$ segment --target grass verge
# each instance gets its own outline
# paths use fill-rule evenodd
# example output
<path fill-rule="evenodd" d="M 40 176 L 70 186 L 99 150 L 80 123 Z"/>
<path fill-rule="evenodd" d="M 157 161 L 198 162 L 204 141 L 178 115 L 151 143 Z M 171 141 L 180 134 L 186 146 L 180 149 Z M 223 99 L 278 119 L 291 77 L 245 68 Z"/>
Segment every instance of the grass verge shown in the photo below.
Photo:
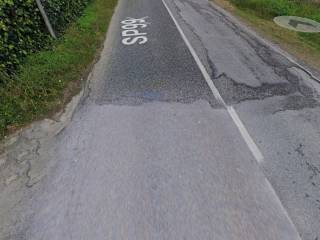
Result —
<path fill-rule="evenodd" d="M 320 70 L 320 33 L 302 33 L 293 31 L 280 27 L 273 22 L 273 18 L 280 15 L 306 17 L 320 22 L 320 2 L 317 0 L 254 0 L 211 0 L 214 2 L 241 19 L 244 22 L 262 36 L 270 40 L 306 64 L 317 70 Z"/>
<path fill-rule="evenodd" d="M 9 77 L 0 73 L 0 139 L 11 132 L 36 119 L 40 119 L 53 113 L 62 108 L 66 102 L 70 100 L 73 95 L 80 91 L 81 85 L 81 78 L 88 74 L 89 69 L 96 56 L 97 52 L 102 45 L 117 0 L 93 0 L 85 10 L 81 17 L 67 29 L 63 37 L 53 43 L 53 47 L 49 50 L 42 51 L 27 57 L 26 61 L 19 69 L 16 75 Z"/>

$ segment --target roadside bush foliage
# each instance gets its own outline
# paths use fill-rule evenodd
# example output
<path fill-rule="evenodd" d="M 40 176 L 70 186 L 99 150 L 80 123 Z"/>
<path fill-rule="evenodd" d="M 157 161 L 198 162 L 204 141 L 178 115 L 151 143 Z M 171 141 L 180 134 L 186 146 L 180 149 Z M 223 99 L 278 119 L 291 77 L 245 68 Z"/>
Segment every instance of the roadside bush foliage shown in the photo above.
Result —
<path fill-rule="evenodd" d="M 86 6 L 88 4 L 89 0 L 42 0 L 42 3 L 46 11 L 52 25 L 52 26 L 56 33 L 60 33 L 64 30 L 66 25 L 73 21 L 81 14 L 83 10 Z"/>
<path fill-rule="evenodd" d="M 39 50 L 47 46 L 50 41 L 50 37 L 38 8 L 35 0 L 0 0 L 0 71 L 4 71 L 10 74 L 14 72 L 26 55 Z M 42 2 L 53 27 L 56 32 L 59 33 L 63 32 L 67 25 L 75 19 L 82 11 L 89 1 L 90 0 L 42 0 Z M 0 85 L 2 82 L 0 78 Z"/>
<path fill-rule="evenodd" d="M 5 70 L 9 73 L 13 71 L 20 62 L 22 58 L 26 56 L 30 52 L 38 50 L 47 42 L 48 38 L 46 30 L 34 0 L 0 0 L 0 71 Z"/>
<path fill-rule="evenodd" d="M 108 26 L 110 20 L 112 16 L 114 7 L 116 6 L 117 0 L 94 0 L 89 3 L 79 18 L 65 28 L 62 37 L 51 42 L 48 48 L 29 55 L 24 59 L 23 63 L 19 65 L 16 71 L 10 75 L 0 71 L 0 100 L 0 143 L 2 138 L 20 128 L 25 124 L 34 120 L 49 116 L 63 107 L 65 103 L 69 101 L 73 95 L 80 91 L 81 85 L 81 79 L 86 76 L 95 57 L 98 49 L 102 46 Z M 63 20 L 65 25 L 73 18 L 59 16 L 59 25 Z"/>

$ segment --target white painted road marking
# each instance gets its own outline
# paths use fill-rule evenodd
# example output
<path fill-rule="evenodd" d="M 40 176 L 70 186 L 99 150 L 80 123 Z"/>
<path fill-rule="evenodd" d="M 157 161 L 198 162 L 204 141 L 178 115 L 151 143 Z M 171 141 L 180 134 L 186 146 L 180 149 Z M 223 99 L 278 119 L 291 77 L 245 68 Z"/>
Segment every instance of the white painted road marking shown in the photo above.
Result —
<path fill-rule="evenodd" d="M 182 29 L 164 0 L 161 0 L 170 15 L 178 30 L 189 50 L 197 64 L 202 74 L 210 88 L 214 96 L 227 110 L 233 121 L 237 127 L 242 137 L 258 163 L 262 162 L 264 158 L 260 150 L 252 138 L 239 117 L 233 106 L 228 106 L 225 102 L 212 80 L 205 67 L 202 63 L 191 44 L 185 35 Z"/>
<path fill-rule="evenodd" d="M 148 40 L 147 36 L 147 33 L 143 32 L 140 30 L 147 27 L 149 23 L 144 20 L 149 17 L 146 17 L 137 19 L 129 17 L 128 16 L 125 20 L 121 21 L 122 26 L 121 27 L 123 30 L 121 34 L 123 38 L 121 42 L 125 45 L 133 45 L 137 43 L 141 45 L 141 44 L 145 44 Z"/>

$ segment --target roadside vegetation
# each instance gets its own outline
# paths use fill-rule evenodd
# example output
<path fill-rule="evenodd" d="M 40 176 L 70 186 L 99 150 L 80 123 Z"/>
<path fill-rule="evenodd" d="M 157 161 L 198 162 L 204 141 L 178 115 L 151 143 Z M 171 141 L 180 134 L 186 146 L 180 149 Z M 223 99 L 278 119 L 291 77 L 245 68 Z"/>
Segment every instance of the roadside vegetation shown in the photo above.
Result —
<path fill-rule="evenodd" d="M 270 39 L 295 56 L 316 69 L 320 70 L 320 33 L 304 33 L 292 31 L 278 26 L 273 22 L 273 18 L 277 16 L 296 16 L 309 18 L 314 20 L 320 22 L 320 0 L 212 0 L 216 3 L 238 16 L 247 23 L 247 24 L 265 37 Z"/>
<path fill-rule="evenodd" d="M 93 0 L 84 10 L 82 15 L 75 22 L 71 23 L 60 37 L 56 40 L 51 40 L 50 46 L 45 49 L 38 52 L 27 55 L 14 71 L 8 74 L 6 71 L 0 71 L 0 139 L 9 133 L 34 120 L 42 118 L 59 109 L 75 94 L 80 91 L 81 80 L 88 72 L 91 64 L 96 57 L 97 51 L 101 47 L 117 0 Z"/>
<path fill-rule="evenodd" d="M 320 21 L 320 1 L 310 0 L 229 0 L 234 4 L 243 9 L 250 10 L 254 11 L 255 15 L 259 15 L 259 16 L 267 18 L 285 15 L 286 16 L 295 16 L 308 17 Z"/>

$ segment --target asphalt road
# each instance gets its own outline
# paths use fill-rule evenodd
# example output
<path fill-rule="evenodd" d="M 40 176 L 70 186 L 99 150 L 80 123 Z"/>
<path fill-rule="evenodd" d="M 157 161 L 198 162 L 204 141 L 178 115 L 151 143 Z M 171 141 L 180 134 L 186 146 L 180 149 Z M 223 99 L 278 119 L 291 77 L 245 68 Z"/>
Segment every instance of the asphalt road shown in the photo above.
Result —
<path fill-rule="evenodd" d="M 29 178 L 33 171 L 38 174 L 38 181 L 28 185 L 18 183 L 7 186 L 0 194 L 0 239 L 52 240 L 73 239 L 191 239 L 248 240 L 252 239 L 285 240 L 317 240 L 320 236 L 320 149 L 320 113 L 318 93 L 319 87 L 306 72 L 258 38 L 244 30 L 239 23 L 205 0 L 165 0 L 165 4 L 158 0 L 120 0 L 111 24 L 105 46 L 91 76 L 90 92 L 77 111 L 69 125 L 48 143 L 36 149 L 37 163 L 29 165 L 28 174 Z"/>

